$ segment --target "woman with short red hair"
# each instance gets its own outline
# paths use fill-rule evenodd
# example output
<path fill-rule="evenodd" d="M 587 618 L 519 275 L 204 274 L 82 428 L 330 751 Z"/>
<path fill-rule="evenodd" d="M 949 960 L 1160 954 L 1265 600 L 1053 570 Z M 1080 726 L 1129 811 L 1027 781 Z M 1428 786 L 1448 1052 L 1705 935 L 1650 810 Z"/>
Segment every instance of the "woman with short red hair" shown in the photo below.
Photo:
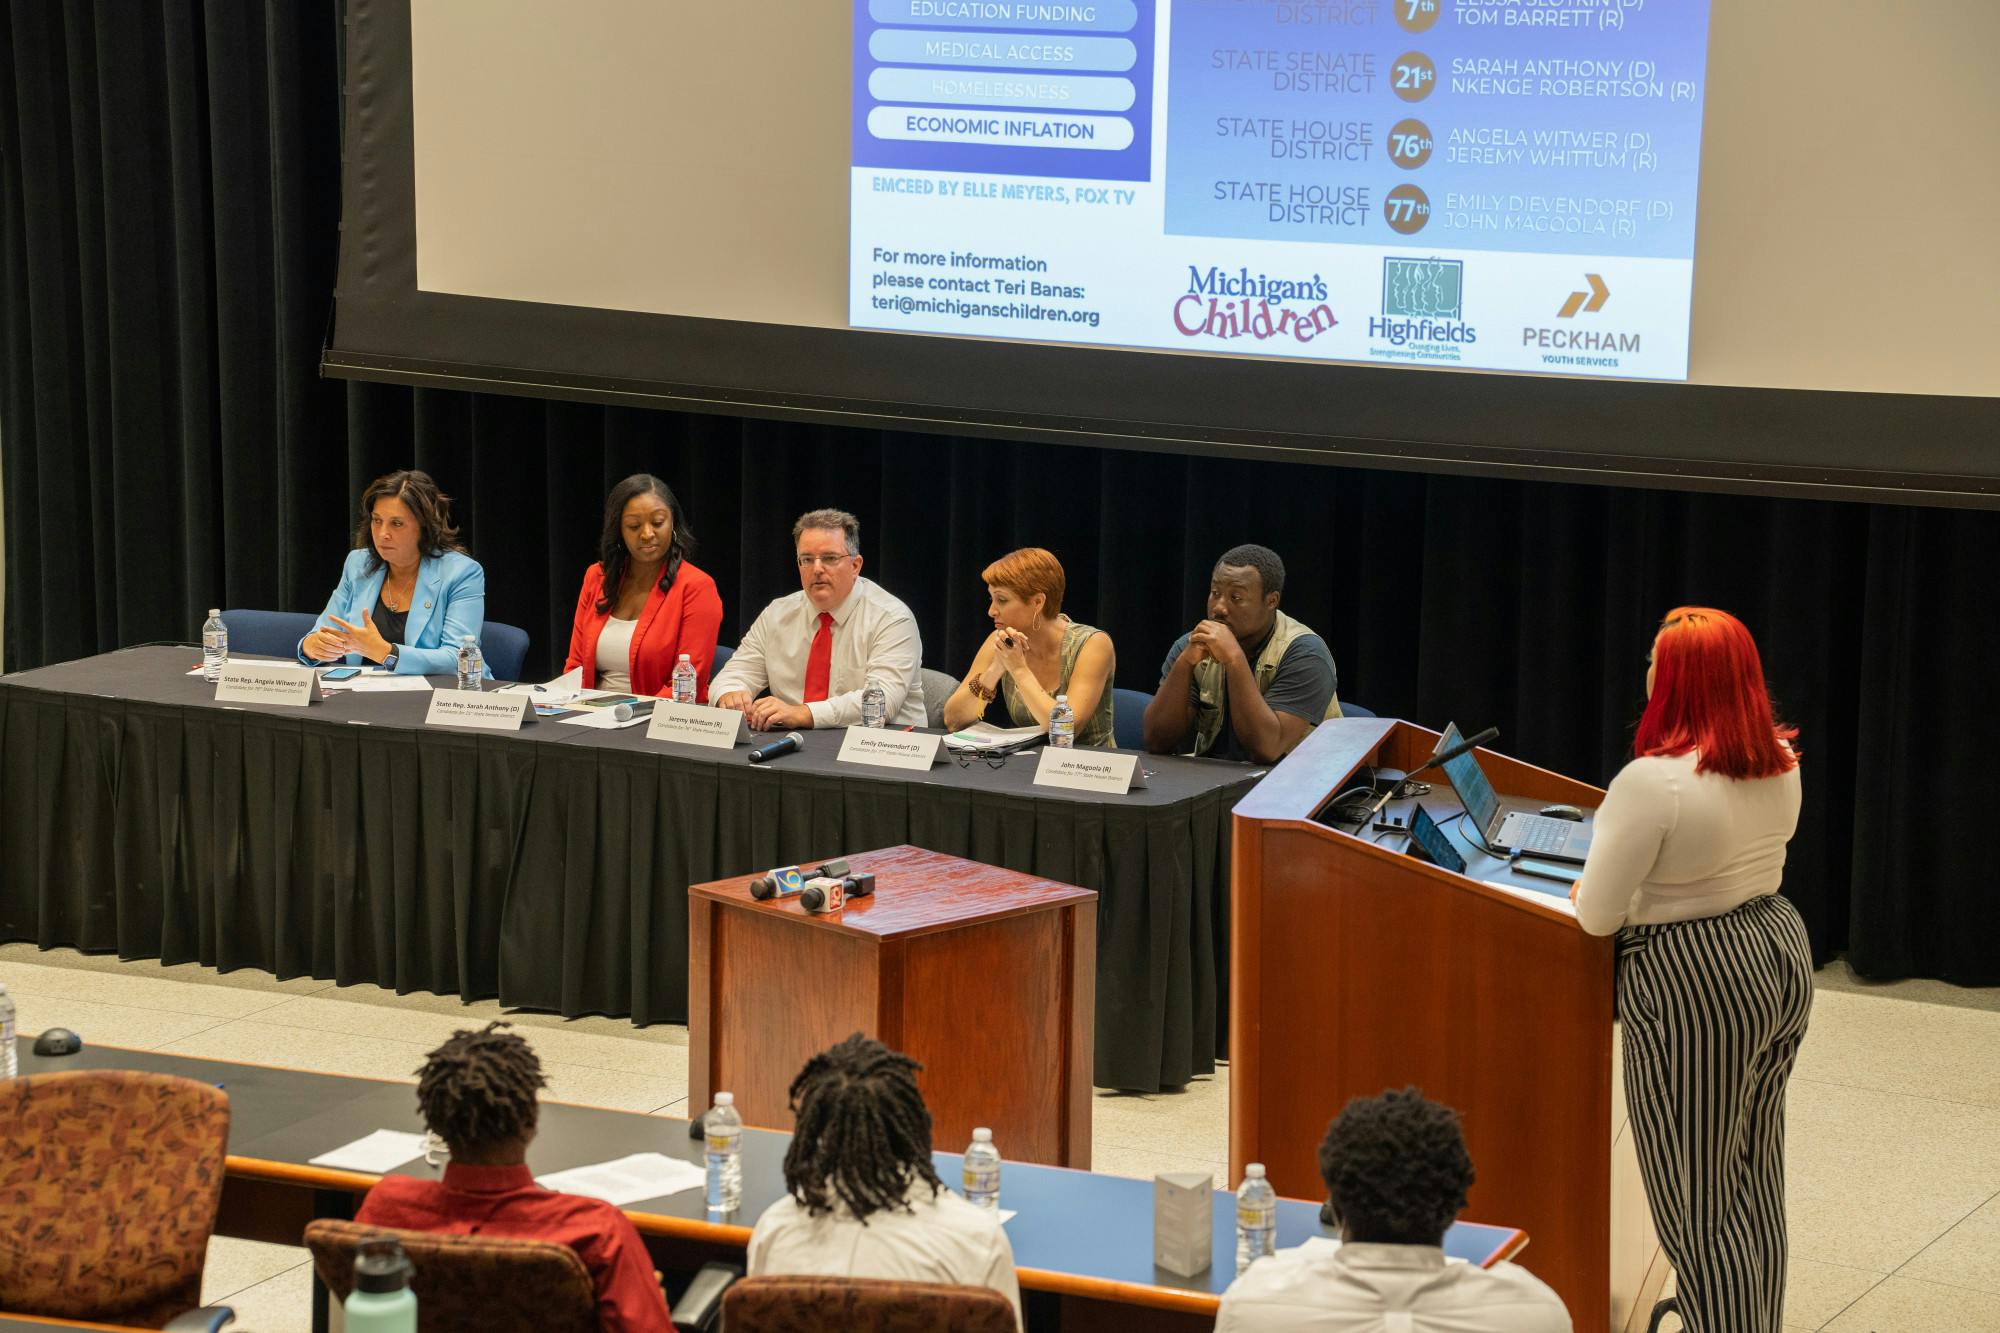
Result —
<path fill-rule="evenodd" d="M 1655 639 L 1633 759 L 1613 780 L 1600 810 L 1583 875 L 1572 895 L 1584 930 L 1617 936 L 1616 1008 L 1623 1034 L 1624 1084 L 1641 1170 L 1657 1229 L 1677 1277 L 1676 1303 L 1690 1333 L 1755 1333 L 1780 1329 L 1787 1268 L 1783 1143 L 1785 1089 L 1811 1010 L 1813 962 L 1802 918 L 1778 891 L 1801 800 L 1795 730 L 1777 723 L 1755 643 L 1741 621 L 1722 611 L 1686 606 L 1667 614 Z"/>
<path fill-rule="evenodd" d="M 1057 696 L 1065 694 L 1075 719 L 1074 743 L 1082 747 L 1115 746 L 1112 691 L 1115 657 L 1110 635 L 1094 627 L 1074 622 L 1062 612 L 1066 583 L 1062 566 L 1053 554 L 1041 548 L 1022 548 L 994 561 L 981 573 L 989 591 L 989 616 L 996 628 L 980 649 L 969 673 L 946 702 L 943 717 L 946 728 L 956 730 L 979 720 L 994 699 L 1001 699 L 1012 725 L 1046 727 Z"/>

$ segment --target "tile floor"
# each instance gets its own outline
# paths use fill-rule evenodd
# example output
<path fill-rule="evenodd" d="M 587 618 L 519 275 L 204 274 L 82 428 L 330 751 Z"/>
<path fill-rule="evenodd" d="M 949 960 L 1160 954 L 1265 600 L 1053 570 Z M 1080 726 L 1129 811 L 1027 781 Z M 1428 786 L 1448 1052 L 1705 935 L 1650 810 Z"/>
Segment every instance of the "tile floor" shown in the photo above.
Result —
<path fill-rule="evenodd" d="M 1789 1091 L 1788 1184 L 1792 1245 L 1786 1328 L 1869 1333 L 2000 1333 L 2000 990 L 1965 990 L 1930 981 L 1873 986 L 1838 964 L 1821 971 L 1811 1030 Z M 0 946 L 0 978 L 16 996 L 23 1033 L 60 1024 L 107 1044 L 410 1080 L 428 1048 L 460 1026 L 503 1014 L 498 1005 L 308 980 L 278 981 L 267 974 L 121 961 L 17 944 Z M 687 1036 L 684 1028 L 518 1013 L 510 1015 L 542 1055 L 557 1099 L 674 1116 L 685 1115 Z M 1099 1092 L 1094 1110 L 1095 1169 L 1145 1178 L 1164 1170 L 1209 1170 L 1220 1180 L 1226 1167 L 1227 1070 L 1178 1092 L 1151 1096 Z M 300 1249 L 217 1239 L 211 1244 L 204 1298 L 234 1305 L 245 1333 L 304 1333 L 311 1272 Z"/>

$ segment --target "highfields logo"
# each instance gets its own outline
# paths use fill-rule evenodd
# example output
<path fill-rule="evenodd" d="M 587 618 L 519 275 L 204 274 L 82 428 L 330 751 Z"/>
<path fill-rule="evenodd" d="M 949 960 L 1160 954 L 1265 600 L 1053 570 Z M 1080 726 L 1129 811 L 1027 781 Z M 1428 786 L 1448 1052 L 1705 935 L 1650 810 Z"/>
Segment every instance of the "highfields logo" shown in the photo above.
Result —
<path fill-rule="evenodd" d="M 1305 280 L 1276 278 L 1242 268 L 1232 275 L 1212 265 L 1205 270 L 1190 265 L 1188 289 L 1173 305 L 1174 327 L 1187 338 L 1206 336 L 1229 340 L 1248 338 L 1263 341 L 1286 336 L 1303 345 L 1339 324 L 1327 303 L 1328 289 L 1318 273 Z"/>
<path fill-rule="evenodd" d="M 1398 349 L 1407 345 L 1470 344 L 1477 342 L 1477 329 L 1463 321 L 1463 262 L 1454 260 L 1402 258 L 1393 257 L 1384 259 L 1382 316 L 1369 319 L 1369 337 L 1383 339 Z"/>

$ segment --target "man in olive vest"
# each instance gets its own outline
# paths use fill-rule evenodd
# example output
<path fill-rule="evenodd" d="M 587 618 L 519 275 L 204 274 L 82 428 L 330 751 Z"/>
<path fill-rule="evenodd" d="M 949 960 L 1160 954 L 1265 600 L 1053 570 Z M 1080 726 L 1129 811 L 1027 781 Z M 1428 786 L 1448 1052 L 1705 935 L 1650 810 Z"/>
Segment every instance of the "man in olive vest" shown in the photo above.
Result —
<path fill-rule="evenodd" d="M 1273 763 L 1290 751 L 1322 720 L 1339 717 L 1336 668 L 1326 644 L 1313 630 L 1278 610 L 1286 572 L 1276 553 L 1260 545 L 1240 545 L 1226 552 L 1214 567 L 1207 599 L 1207 617 L 1174 644 L 1163 663 L 1161 684 L 1143 716 L 1146 747 L 1154 753 L 1190 753 L 1241 762 Z"/>

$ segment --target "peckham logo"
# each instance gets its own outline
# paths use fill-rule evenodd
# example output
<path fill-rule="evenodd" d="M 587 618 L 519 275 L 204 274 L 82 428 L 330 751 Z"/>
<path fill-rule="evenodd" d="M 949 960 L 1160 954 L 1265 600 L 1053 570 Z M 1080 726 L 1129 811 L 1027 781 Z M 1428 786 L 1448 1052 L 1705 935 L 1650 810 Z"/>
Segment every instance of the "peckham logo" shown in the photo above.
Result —
<path fill-rule="evenodd" d="M 1369 337 L 1385 340 L 1399 349 L 1407 344 L 1452 345 L 1476 343 L 1477 329 L 1463 321 L 1463 260 L 1384 258 L 1382 315 L 1369 320 Z"/>

